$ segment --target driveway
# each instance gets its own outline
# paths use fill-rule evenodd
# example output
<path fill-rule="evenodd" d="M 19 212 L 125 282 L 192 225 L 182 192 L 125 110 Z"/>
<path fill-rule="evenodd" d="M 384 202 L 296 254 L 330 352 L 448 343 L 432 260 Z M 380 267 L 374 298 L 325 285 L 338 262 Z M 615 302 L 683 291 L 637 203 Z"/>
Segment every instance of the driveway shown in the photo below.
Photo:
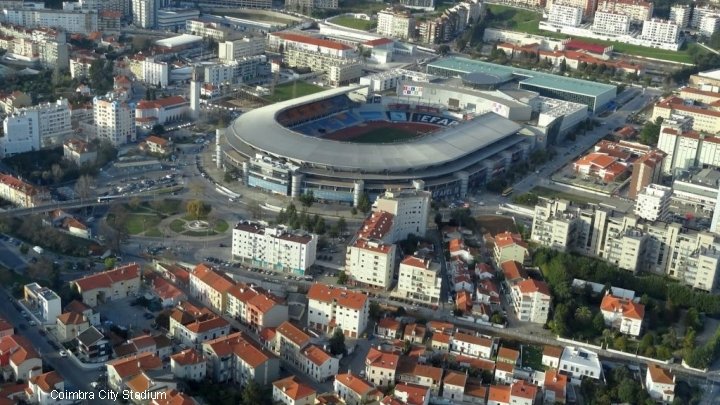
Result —
<path fill-rule="evenodd" d="M 156 314 L 154 313 L 153 319 L 146 319 L 143 315 L 150 311 L 142 306 L 132 306 L 131 304 L 137 297 L 129 297 L 118 300 L 110 301 L 102 304 L 97 307 L 98 311 L 104 319 L 110 321 L 115 325 L 125 327 L 134 332 L 134 337 L 143 334 L 143 329 L 152 329 L 152 324 L 154 323 Z"/>

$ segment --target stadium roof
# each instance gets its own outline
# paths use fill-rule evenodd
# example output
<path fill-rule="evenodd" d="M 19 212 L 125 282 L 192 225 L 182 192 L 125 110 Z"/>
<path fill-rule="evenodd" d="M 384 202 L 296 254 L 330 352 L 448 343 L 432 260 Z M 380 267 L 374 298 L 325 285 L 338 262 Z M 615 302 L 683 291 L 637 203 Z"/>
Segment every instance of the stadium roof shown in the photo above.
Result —
<path fill-rule="evenodd" d="M 615 92 L 617 90 L 616 86 L 572 78 L 524 69 L 479 61 L 465 58 L 455 57 L 449 57 L 428 64 L 428 68 L 432 67 L 455 71 L 460 74 L 475 73 L 484 73 L 499 76 L 510 74 L 514 75 L 528 77 L 522 83 L 546 88 L 550 88 L 583 95 L 591 96 L 595 97 L 611 91 Z"/>
<path fill-rule="evenodd" d="M 449 163 L 517 133 L 521 128 L 518 124 L 492 113 L 487 113 L 472 120 L 408 142 L 383 144 L 365 144 L 330 140 L 301 134 L 283 126 L 276 121 L 276 115 L 286 109 L 348 93 L 365 86 L 355 86 L 334 89 L 274 104 L 247 112 L 236 119 L 230 128 L 235 136 L 228 136 L 228 141 L 235 149 L 243 149 L 239 142 L 247 143 L 255 149 L 296 161 L 329 167 L 373 172 L 390 171 L 407 171 Z"/>
<path fill-rule="evenodd" d="M 155 43 L 156 45 L 172 49 L 178 47 L 200 42 L 204 39 L 200 36 L 193 35 L 187 34 L 183 34 L 169 38 L 158 40 Z"/>

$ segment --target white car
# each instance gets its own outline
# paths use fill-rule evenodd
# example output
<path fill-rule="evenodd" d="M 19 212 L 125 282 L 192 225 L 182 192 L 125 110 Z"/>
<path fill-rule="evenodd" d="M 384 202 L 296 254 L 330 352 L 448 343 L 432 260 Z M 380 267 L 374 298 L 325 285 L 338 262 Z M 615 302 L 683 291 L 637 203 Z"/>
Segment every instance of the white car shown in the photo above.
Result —
<path fill-rule="evenodd" d="M 67 351 L 63 350 L 59 351 L 60 358 L 61 357 L 67 357 L 68 355 Z"/>

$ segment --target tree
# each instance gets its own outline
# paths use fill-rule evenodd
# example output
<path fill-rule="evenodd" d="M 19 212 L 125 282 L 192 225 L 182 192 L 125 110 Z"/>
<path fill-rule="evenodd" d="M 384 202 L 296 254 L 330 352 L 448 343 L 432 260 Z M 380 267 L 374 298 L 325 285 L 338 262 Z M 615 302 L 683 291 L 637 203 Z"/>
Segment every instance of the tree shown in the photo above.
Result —
<path fill-rule="evenodd" d="M 246 384 L 242 392 L 241 397 L 242 401 L 242 405 L 255 405 L 269 403 L 273 403 L 271 395 L 268 390 L 261 386 L 251 379 L 249 383 Z"/>
<path fill-rule="evenodd" d="M 632 404 L 637 403 L 636 399 L 638 394 L 637 389 L 638 383 L 630 378 L 626 378 L 621 381 L 618 387 L 617 392 L 618 397 L 621 402 Z"/>
<path fill-rule="evenodd" d="M 358 208 L 356 209 L 365 214 L 369 213 L 372 207 L 369 196 L 366 192 L 363 192 L 358 201 L 357 207 Z"/>
<path fill-rule="evenodd" d="M 583 307 L 578 307 L 575 312 L 575 319 L 584 324 L 585 324 L 591 321 L 592 317 L 592 313 L 589 307 L 585 306 L 581 306 Z"/>
<path fill-rule="evenodd" d="M 81 175 L 78 179 L 75 184 L 74 190 L 78 197 L 82 199 L 86 199 L 91 197 L 93 193 L 91 192 L 94 188 L 95 180 L 92 176 L 86 175 Z"/>
<path fill-rule="evenodd" d="M 262 207 L 261 207 L 259 202 L 255 200 L 251 200 L 248 205 L 248 211 L 253 219 L 258 219 L 262 218 Z M 278 222 L 282 222 L 280 221 L 278 220 Z"/>
<path fill-rule="evenodd" d="M 312 190 L 311 190 L 299 196 L 298 199 L 304 207 L 311 207 L 315 200 L 314 194 Z"/>
<path fill-rule="evenodd" d="M 341 329 L 336 329 L 332 336 L 328 342 L 330 351 L 332 355 L 345 355 L 347 351 L 345 344 L 345 337 Z"/>
<path fill-rule="evenodd" d="M 358 209 L 356 207 L 352 207 L 351 210 L 351 215 L 355 216 L 356 215 L 358 214 Z"/>
<path fill-rule="evenodd" d="M 61 181 L 65 173 L 61 166 L 56 163 L 51 166 L 51 171 L 54 182 L 57 183 Z"/>
<path fill-rule="evenodd" d="M 319 235 L 323 235 L 326 231 L 326 227 L 324 218 L 320 217 L 316 223 L 315 223 L 313 228 L 313 232 Z"/>
<path fill-rule="evenodd" d="M 337 282 L 339 285 L 343 285 L 347 284 L 348 280 L 348 276 L 346 272 L 345 271 L 341 271 L 338 275 L 338 278 Z"/>
<path fill-rule="evenodd" d="M 449 53 L 451 49 L 449 48 L 451 47 L 446 44 L 443 44 L 438 47 L 437 51 L 440 55 L 444 56 L 448 54 Z"/>
<path fill-rule="evenodd" d="M 106 269 L 111 269 L 115 267 L 116 263 L 116 259 L 112 257 L 109 257 L 104 260 L 104 265 Z"/>
<path fill-rule="evenodd" d="M 140 207 L 141 203 L 141 201 L 139 197 L 135 196 L 128 202 L 128 206 L 132 209 L 131 210 L 135 211 Z"/>
<path fill-rule="evenodd" d="M 340 234 L 343 235 L 347 230 L 347 225 L 346 220 L 342 217 L 340 217 L 337 222 L 337 227 Z"/>
<path fill-rule="evenodd" d="M 379 320 L 382 315 L 382 309 L 381 309 L 379 304 L 375 301 L 371 301 L 369 305 L 369 317 L 374 320 Z"/>
<path fill-rule="evenodd" d="M 186 204 L 186 209 L 189 215 L 195 220 L 206 217 L 210 212 L 211 208 L 209 204 L 207 204 L 200 200 L 191 200 Z"/>
<path fill-rule="evenodd" d="M 599 311 L 593 318 L 592 323 L 593 329 L 594 329 L 596 333 L 600 334 L 605 330 L 605 326 L 604 317 L 601 311 Z"/>
<path fill-rule="evenodd" d="M 161 135 L 165 133 L 166 131 L 165 127 L 161 124 L 155 124 L 152 128 L 152 133 L 153 133 L 157 135 Z"/>
<path fill-rule="evenodd" d="M 648 121 L 643 128 L 640 133 L 639 137 L 641 142 L 644 144 L 653 146 L 657 144 L 660 132 L 660 126 L 661 122 L 654 122 Z M 662 117 L 657 117 L 660 119 Z"/>

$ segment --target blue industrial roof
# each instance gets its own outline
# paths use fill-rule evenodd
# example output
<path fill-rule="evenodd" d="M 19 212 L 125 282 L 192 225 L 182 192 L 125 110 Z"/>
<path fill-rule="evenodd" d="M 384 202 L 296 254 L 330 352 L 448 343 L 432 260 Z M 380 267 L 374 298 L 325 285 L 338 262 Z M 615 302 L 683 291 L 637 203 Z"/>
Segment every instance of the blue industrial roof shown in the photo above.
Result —
<path fill-rule="evenodd" d="M 428 68 L 432 67 L 445 69 L 457 72 L 463 74 L 479 72 L 499 76 L 510 74 L 514 75 L 528 77 L 522 83 L 536 86 L 564 91 L 584 95 L 596 97 L 610 91 L 617 92 L 617 86 L 556 75 L 525 69 L 479 61 L 460 57 L 448 57 L 428 64 Z"/>

